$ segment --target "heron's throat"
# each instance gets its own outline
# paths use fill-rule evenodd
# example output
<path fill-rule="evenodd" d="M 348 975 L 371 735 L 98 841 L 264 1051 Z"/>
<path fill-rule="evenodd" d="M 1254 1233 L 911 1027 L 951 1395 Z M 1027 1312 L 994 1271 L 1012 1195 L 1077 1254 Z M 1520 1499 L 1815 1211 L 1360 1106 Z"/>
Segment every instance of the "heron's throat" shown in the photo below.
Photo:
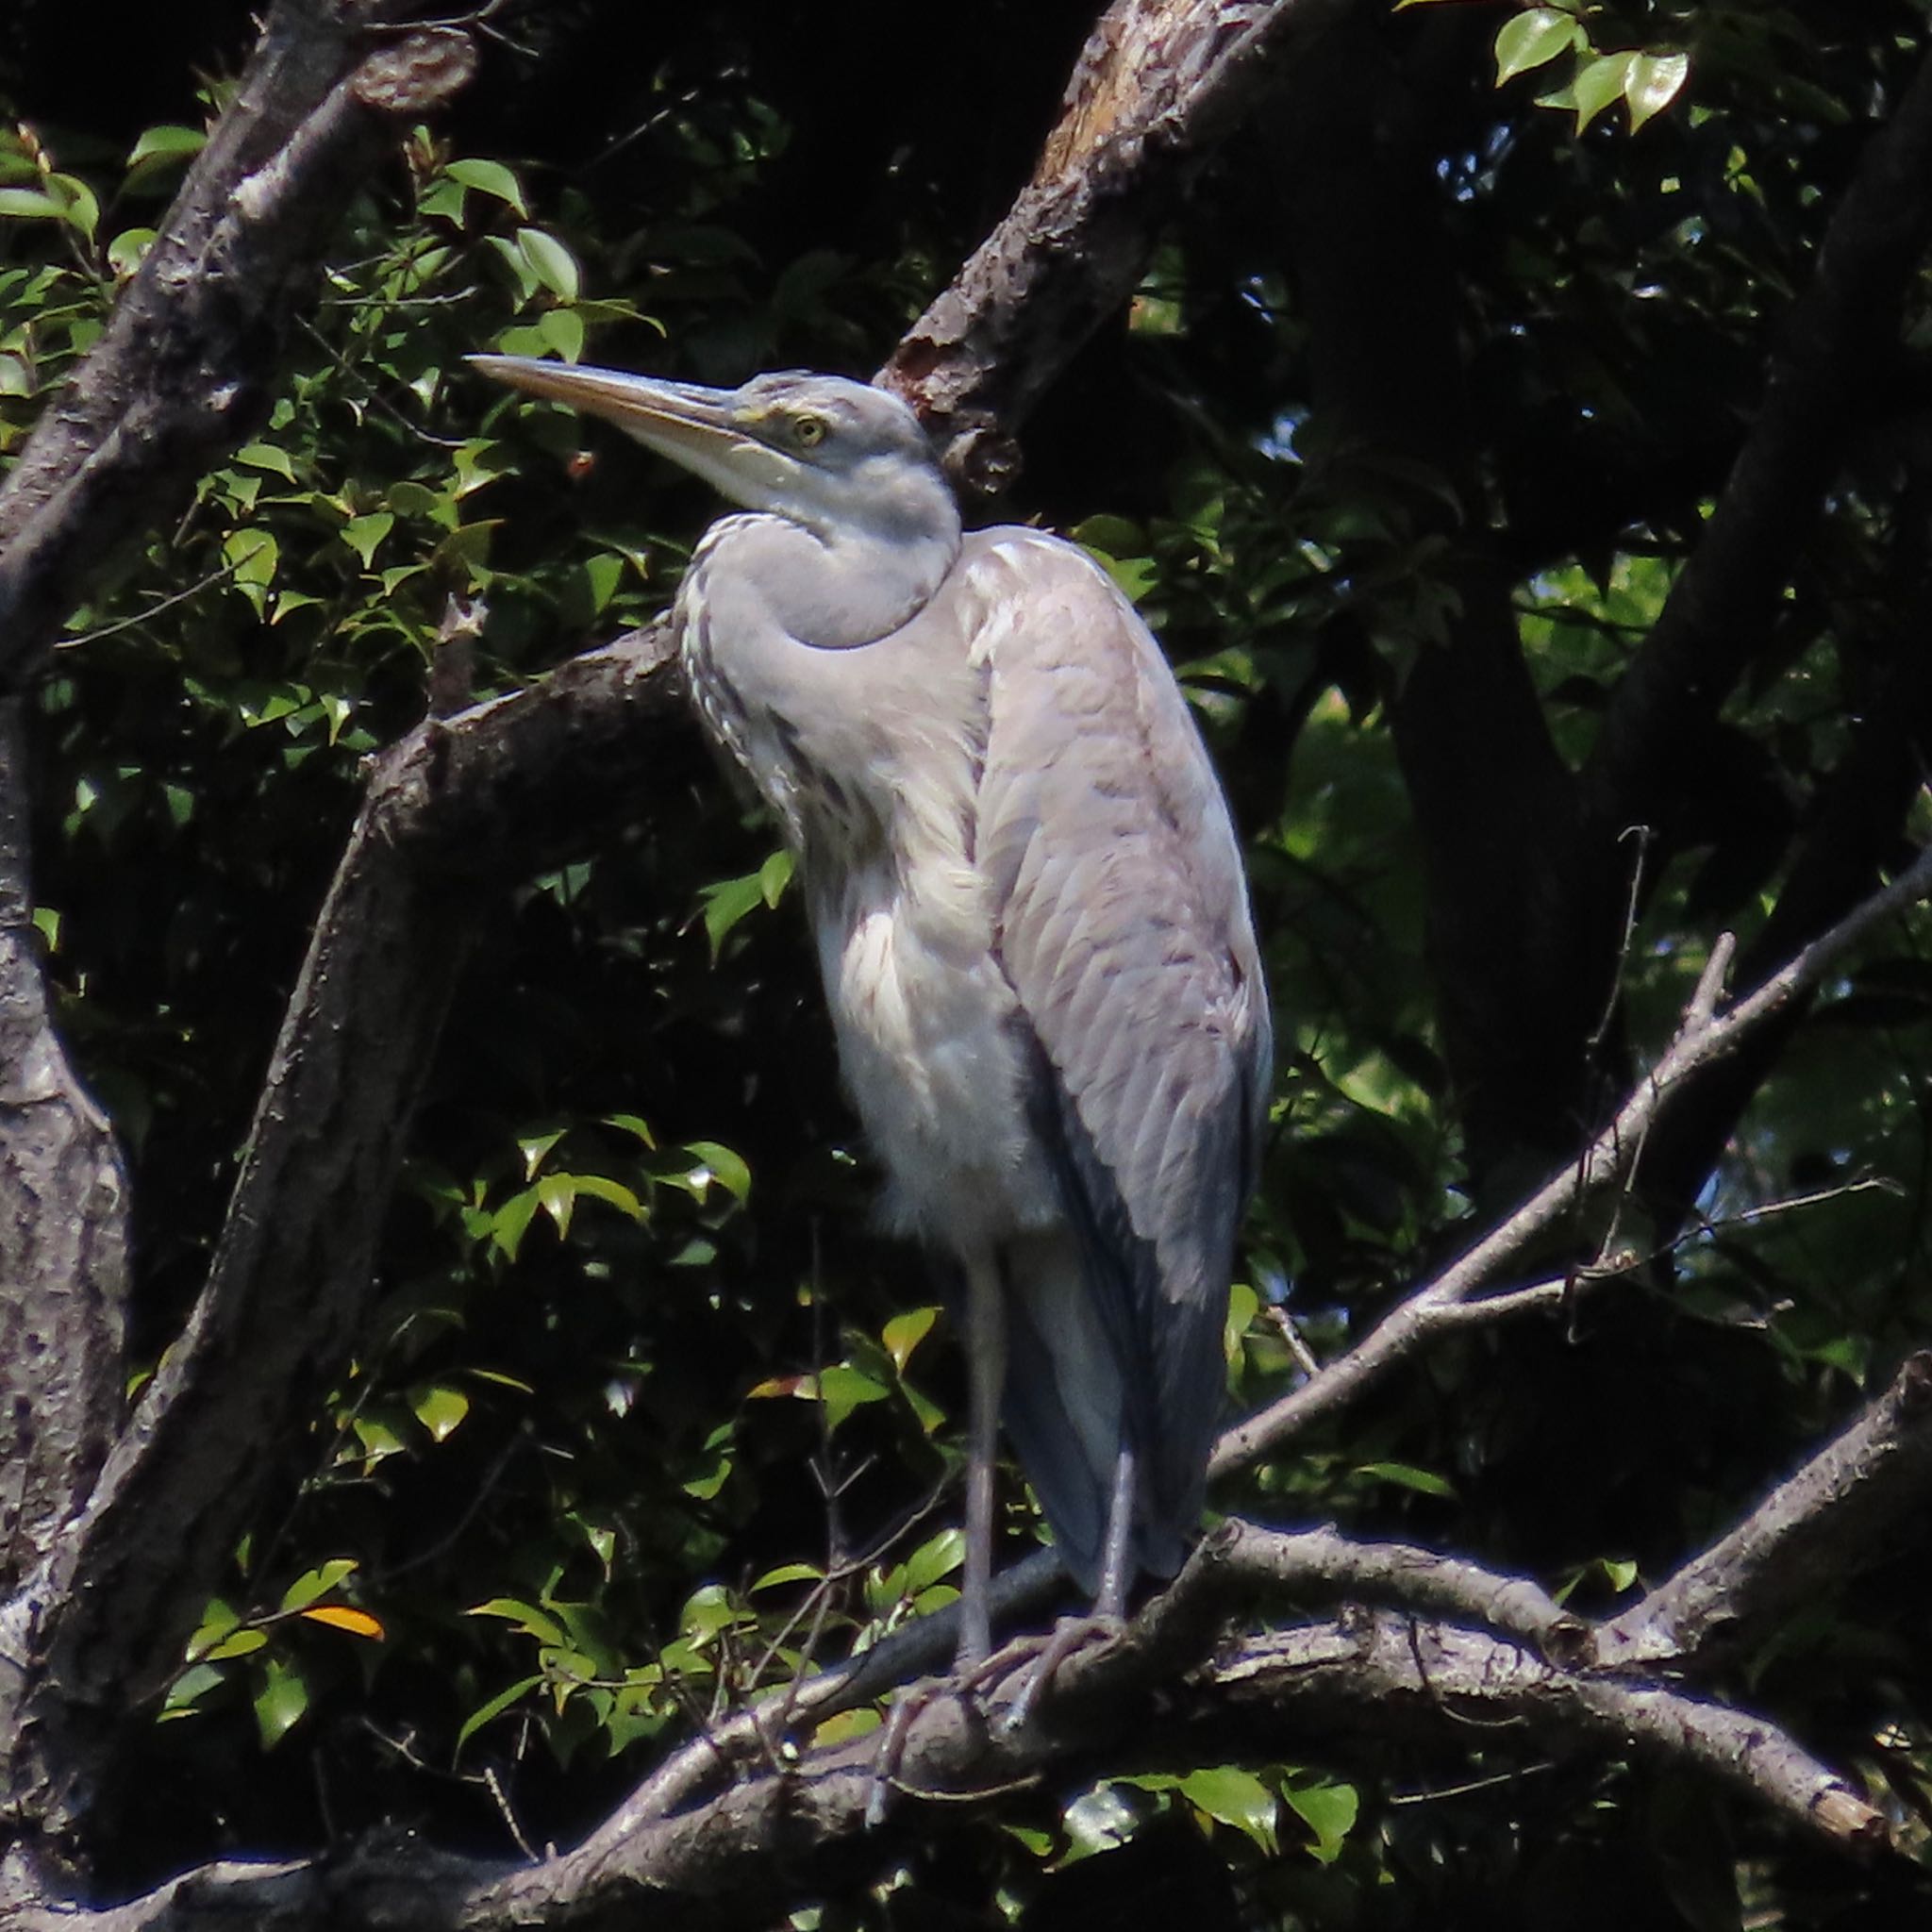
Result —
<path fill-rule="evenodd" d="M 805 581 L 792 588 L 796 611 L 788 613 L 788 627 L 795 639 L 821 648 L 850 649 L 875 643 L 908 625 L 936 595 L 958 559 L 960 539 L 957 522 L 948 529 L 884 535 L 863 530 L 842 530 L 830 537 L 816 537 L 818 559 Z"/>

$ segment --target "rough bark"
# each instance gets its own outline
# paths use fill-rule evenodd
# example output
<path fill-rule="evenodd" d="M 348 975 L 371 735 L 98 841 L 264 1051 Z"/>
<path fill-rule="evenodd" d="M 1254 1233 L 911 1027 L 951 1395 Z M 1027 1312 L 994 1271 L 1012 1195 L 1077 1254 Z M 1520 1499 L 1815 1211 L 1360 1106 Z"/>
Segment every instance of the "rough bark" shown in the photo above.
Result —
<path fill-rule="evenodd" d="M 26 1932 L 210 1932 L 240 1924 L 293 1932 L 343 1924 L 490 1932 L 508 1925 L 596 1928 L 634 1925 L 724 1927 L 768 1924 L 789 1899 L 878 1870 L 895 1856 L 902 1827 L 937 1832 L 974 1823 L 983 1800 L 1130 1754 L 1137 1768 L 1200 1761 L 1202 1752 L 1321 1753 L 1367 1765 L 1394 1742 L 1440 1744 L 1480 1724 L 1503 1750 L 1567 1754 L 1585 1749 L 1658 1759 L 1734 1789 L 1826 1847 L 1861 1852 L 1885 1842 L 1885 1823 L 1857 1790 L 1763 1720 L 1653 1682 L 1577 1670 L 1591 1632 L 1524 1580 L 1412 1548 L 1358 1544 L 1327 1529 L 1290 1536 L 1233 1521 L 1201 1545 L 1181 1578 L 1115 1641 L 1074 1654 L 1034 1720 L 1009 1732 L 998 1721 L 1023 1688 L 1024 1666 L 981 1700 L 924 1685 L 891 1764 L 881 1764 L 878 1734 L 820 1746 L 803 1722 L 783 1732 L 747 1714 L 708 1756 L 706 1787 L 657 1805 L 629 1807 L 578 1847 L 515 1868 L 382 1842 L 324 1859 L 208 1866 L 120 1907 L 90 1911 L 24 1900 L 7 1918 Z M 1263 1606 L 1337 1603 L 1341 1613 L 1231 1639 L 1230 1620 Z"/>
<path fill-rule="evenodd" d="M 8 1591 L 47 1556 L 67 1519 L 88 1493 L 121 1421 L 127 1189 L 112 1131 L 75 1076 L 51 1021 L 26 871 L 26 785 L 17 700 L 0 700 L 0 1586 Z"/>
<path fill-rule="evenodd" d="M 876 379 L 909 399 L 947 447 L 947 466 L 963 491 L 991 498 L 1008 488 L 1019 473 L 1016 429 L 1074 352 L 1133 291 L 1196 160 L 1262 100 L 1291 59 L 1347 12 L 1356 0 L 1114 0 L 1090 37 L 1035 174 L 1008 214 L 907 334 Z"/>

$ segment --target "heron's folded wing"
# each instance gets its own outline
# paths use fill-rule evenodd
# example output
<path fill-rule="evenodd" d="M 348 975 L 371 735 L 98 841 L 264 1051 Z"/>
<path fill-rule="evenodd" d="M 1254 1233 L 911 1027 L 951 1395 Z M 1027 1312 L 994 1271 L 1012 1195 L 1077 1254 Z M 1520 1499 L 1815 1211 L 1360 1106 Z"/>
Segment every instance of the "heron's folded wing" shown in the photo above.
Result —
<path fill-rule="evenodd" d="M 1198 1512 L 1201 1474 L 1222 1401 L 1221 1335 L 1236 1226 L 1249 1185 L 1269 1082 L 1270 1031 L 1238 844 L 1223 796 L 1185 702 L 1150 633 L 1104 573 L 1073 545 L 1018 530 L 983 533 L 964 558 L 988 678 L 989 727 L 977 817 L 976 862 L 994 886 L 997 950 L 1044 1056 L 1041 1103 L 1070 1211 L 1087 1244 L 1089 1275 L 1121 1359 L 1153 1495 L 1182 1530 Z"/>

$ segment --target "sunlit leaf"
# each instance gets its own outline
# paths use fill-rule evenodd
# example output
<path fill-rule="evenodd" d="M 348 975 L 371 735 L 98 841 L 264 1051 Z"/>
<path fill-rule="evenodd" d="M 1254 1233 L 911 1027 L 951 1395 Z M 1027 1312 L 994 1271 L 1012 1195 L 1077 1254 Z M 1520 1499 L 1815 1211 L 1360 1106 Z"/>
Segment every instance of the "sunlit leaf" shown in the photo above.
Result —
<path fill-rule="evenodd" d="M 1282 1799 L 1314 1835 L 1313 1856 L 1323 1863 L 1332 1862 L 1339 1855 L 1344 1840 L 1356 1824 L 1359 1809 L 1359 1795 L 1353 1786 L 1336 1783 L 1299 1786 L 1290 1782 L 1282 1790 Z"/>
<path fill-rule="evenodd" d="M 420 1389 L 411 1398 L 411 1407 L 433 1440 L 439 1442 L 445 1441 L 458 1428 L 469 1413 L 470 1401 L 462 1391 L 447 1385 L 438 1384 Z"/>
<path fill-rule="evenodd" d="M 337 1558 L 305 1573 L 291 1583 L 284 1592 L 278 1607 L 283 1612 L 298 1610 L 315 1602 L 341 1584 L 358 1566 L 355 1558 Z"/>
<path fill-rule="evenodd" d="M 1683 88 L 1690 70 L 1690 56 L 1684 52 L 1662 55 L 1639 54 L 1633 57 L 1623 87 L 1633 131 L 1666 108 Z"/>
<path fill-rule="evenodd" d="M 1358 1465 L 1356 1474 L 1391 1483 L 1424 1494 L 1452 1499 L 1456 1492 L 1452 1484 L 1443 1476 L 1415 1466 L 1394 1461 L 1378 1461 Z"/>
<path fill-rule="evenodd" d="M 1516 75 L 1548 62 L 1580 41 L 1580 28 L 1574 15 L 1557 8 L 1538 7 L 1517 13 L 1501 26 L 1495 42 L 1496 84 L 1500 86 Z"/>
<path fill-rule="evenodd" d="M 526 219 L 529 213 L 521 186 L 513 173 L 501 163 L 484 158 L 465 158 L 453 160 L 446 166 L 445 175 L 463 186 L 506 203 Z"/>
<path fill-rule="evenodd" d="M 272 1657 L 263 1664 L 261 1676 L 252 1702 L 262 1749 L 271 1750 L 306 1713 L 309 1700 L 307 1682 L 298 1665 L 291 1657 Z"/>
<path fill-rule="evenodd" d="M 518 231 L 517 244 L 537 281 L 567 302 L 575 300 L 580 289 L 580 273 L 574 255 L 560 241 L 544 230 L 525 226 Z"/>
<path fill-rule="evenodd" d="M 915 1349 L 931 1330 L 941 1310 L 937 1304 L 905 1311 L 889 1319 L 881 1332 L 881 1341 L 896 1368 L 903 1372 Z"/>
<path fill-rule="evenodd" d="M 301 1614 L 306 1620 L 324 1624 L 367 1640 L 379 1641 L 385 1636 L 384 1627 L 378 1619 L 364 1610 L 351 1606 L 338 1605 L 318 1605 L 302 1610 Z"/>
<path fill-rule="evenodd" d="M 1240 1830 L 1267 1854 L 1275 1851 L 1276 1795 L 1254 1774 L 1235 1765 L 1196 1770 L 1182 1778 L 1177 1789 L 1188 1801 L 1215 1821 Z"/>

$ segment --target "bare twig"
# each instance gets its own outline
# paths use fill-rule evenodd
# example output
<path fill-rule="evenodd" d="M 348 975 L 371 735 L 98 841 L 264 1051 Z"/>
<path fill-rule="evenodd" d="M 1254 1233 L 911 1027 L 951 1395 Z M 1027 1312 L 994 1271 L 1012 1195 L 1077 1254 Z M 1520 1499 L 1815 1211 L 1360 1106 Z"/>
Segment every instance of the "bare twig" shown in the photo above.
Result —
<path fill-rule="evenodd" d="M 1475 1305 L 1497 1316 L 1547 1305 L 1546 1284 L 1474 1305 L 1475 1292 L 1546 1232 L 1625 1179 L 1650 1125 L 1673 1095 L 1698 1072 L 1734 1051 L 1751 1033 L 1781 1015 L 1874 927 L 1932 893 L 1932 850 L 1927 851 L 1889 886 L 1870 897 L 1748 995 L 1719 1012 L 1720 991 L 1735 948 L 1729 934 L 1715 942 L 1676 1033 L 1657 1063 L 1577 1161 L 1565 1167 L 1434 1279 L 1407 1297 L 1358 1343 L 1301 1387 L 1222 1436 L 1211 1467 L 1216 1475 L 1245 1465 L 1322 1417 L 1330 1415 L 1419 1349 L 1433 1332 L 1470 1318 L 1456 1311 Z"/>

